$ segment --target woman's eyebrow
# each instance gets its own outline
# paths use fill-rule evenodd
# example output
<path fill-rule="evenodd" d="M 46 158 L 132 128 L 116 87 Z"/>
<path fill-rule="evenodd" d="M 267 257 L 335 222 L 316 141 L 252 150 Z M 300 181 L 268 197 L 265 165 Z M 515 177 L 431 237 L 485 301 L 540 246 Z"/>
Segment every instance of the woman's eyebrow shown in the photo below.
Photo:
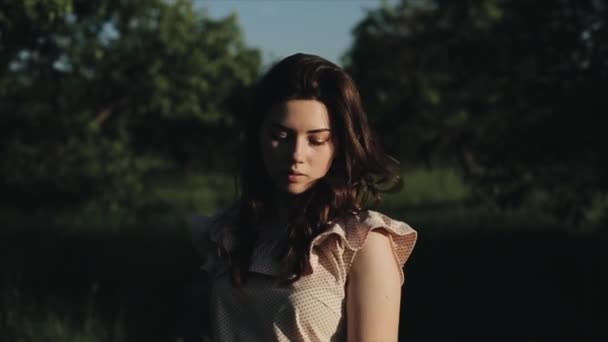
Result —
<path fill-rule="evenodd" d="M 321 128 L 317 129 L 309 130 L 305 133 L 311 134 L 312 133 L 328 132 L 332 131 L 328 128 Z M 272 124 L 273 128 L 277 128 L 288 131 L 292 132 L 295 130 L 286 127 L 278 123 L 274 123 Z"/>

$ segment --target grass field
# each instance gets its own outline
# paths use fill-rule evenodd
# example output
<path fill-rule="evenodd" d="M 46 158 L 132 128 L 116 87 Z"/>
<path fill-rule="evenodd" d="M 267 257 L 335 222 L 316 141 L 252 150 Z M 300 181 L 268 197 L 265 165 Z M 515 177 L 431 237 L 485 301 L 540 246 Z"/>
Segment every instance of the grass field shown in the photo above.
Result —
<path fill-rule="evenodd" d="M 603 327 L 608 320 L 607 299 L 608 278 L 603 261 L 608 259 L 606 230 L 572 228 L 559 223 L 533 206 L 506 212 L 490 204 L 470 203 L 471 190 L 453 170 L 415 170 L 405 173 L 405 191 L 387 197 L 380 210 L 409 223 L 420 231 L 420 240 L 408 265 L 401 324 L 401 337 L 408 341 L 460 340 L 509 341 L 602 340 L 608 335 Z M 7 227 L 0 232 L 0 335 L 2 341 L 200 341 L 207 330 L 205 322 L 205 281 L 198 269 L 200 261 L 190 246 L 185 219 L 193 213 L 211 214 L 233 200 L 232 179 L 222 175 L 197 175 L 192 174 L 157 183 L 149 189 L 150 195 L 164 200 L 165 204 L 145 221 L 151 223 L 104 231 L 98 221 L 91 227 L 66 228 L 42 225 L 25 229 Z"/>

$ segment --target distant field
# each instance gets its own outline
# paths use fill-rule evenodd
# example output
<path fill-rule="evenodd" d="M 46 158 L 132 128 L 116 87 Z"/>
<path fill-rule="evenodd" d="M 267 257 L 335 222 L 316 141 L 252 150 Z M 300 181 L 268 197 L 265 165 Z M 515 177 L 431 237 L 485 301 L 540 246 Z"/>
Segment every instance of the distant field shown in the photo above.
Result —
<path fill-rule="evenodd" d="M 64 212 L 60 217 L 52 217 L 27 210 L 17 211 L 0 208 L 0 219 L 5 229 L 15 229 L 20 230 L 22 226 L 32 226 L 45 225 L 50 229 L 63 229 L 78 230 L 84 225 L 88 230 L 105 231 L 118 231 L 140 226 L 163 229 L 185 224 L 187 218 L 194 214 L 212 215 L 233 202 L 236 198 L 235 181 L 232 176 L 220 173 L 191 173 L 168 174 L 148 180 L 144 187 L 145 192 L 140 200 L 147 205 L 138 211 L 127 208 L 116 211 L 105 212 L 94 207 Z M 488 229 L 556 225 L 560 224 L 553 217 L 545 212 L 542 205 L 546 195 L 533 193 L 521 208 L 510 209 L 498 208 L 491 200 L 479 201 L 474 198 L 472 189 L 454 169 L 443 169 L 419 169 L 409 170 L 403 173 L 404 187 L 399 193 L 384 194 L 383 200 L 376 209 L 430 232 L 437 233 L 449 232 L 472 226 L 484 226 Z M 602 214 L 608 210 L 608 195 L 597 197 L 593 207 L 587 211 L 587 220 L 577 231 L 594 231 Z"/>
<path fill-rule="evenodd" d="M 429 231 L 438 232 L 448 232 L 452 229 L 458 229 L 473 226 L 482 226 L 494 229 L 523 226 L 527 227 L 541 225 L 556 224 L 555 220 L 541 210 L 538 203 L 530 202 L 522 208 L 507 210 L 499 208 L 491 203 L 478 203 L 472 200 L 472 192 L 469 186 L 458 173 L 452 169 L 415 169 L 403 173 L 404 187 L 400 192 L 393 194 L 385 194 L 383 200 L 377 209 Z M 211 215 L 232 202 L 235 197 L 234 179 L 230 175 L 218 174 L 188 174 L 183 177 L 159 182 L 151 189 L 157 197 L 168 203 L 171 208 L 171 214 L 186 218 L 193 213 Z"/>

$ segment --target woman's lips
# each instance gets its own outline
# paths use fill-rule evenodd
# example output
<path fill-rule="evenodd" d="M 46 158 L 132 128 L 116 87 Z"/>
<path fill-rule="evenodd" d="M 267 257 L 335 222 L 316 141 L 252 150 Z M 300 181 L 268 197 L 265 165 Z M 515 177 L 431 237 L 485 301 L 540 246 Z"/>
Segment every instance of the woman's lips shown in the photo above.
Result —
<path fill-rule="evenodd" d="M 289 174 L 288 178 L 289 182 L 297 182 L 303 178 L 304 176 L 305 175 L 297 174 Z"/>
<path fill-rule="evenodd" d="M 288 178 L 289 182 L 296 182 L 298 181 L 305 176 L 305 175 L 297 171 L 291 170 L 288 173 Z"/>

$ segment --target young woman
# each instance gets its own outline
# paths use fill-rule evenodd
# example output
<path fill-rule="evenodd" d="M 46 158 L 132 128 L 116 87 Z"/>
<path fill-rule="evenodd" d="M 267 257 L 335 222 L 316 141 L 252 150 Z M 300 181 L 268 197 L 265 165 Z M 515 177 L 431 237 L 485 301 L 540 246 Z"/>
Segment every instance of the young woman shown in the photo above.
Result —
<path fill-rule="evenodd" d="M 248 117 L 241 156 L 240 195 L 238 202 L 224 212 L 212 218 L 199 216 L 192 221 L 195 245 L 204 258 L 204 268 L 211 277 L 211 316 L 212 340 L 220 341 L 397 341 L 401 288 L 404 280 L 402 268 L 412 251 L 417 234 L 409 225 L 365 208 L 369 201 L 379 199 L 380 192 L 400 185 L 396 161 L 383 153 L 371 132 L 354 82 L 340 67 L 316 55 L 295 54 L 284 59 L 270 69 L 257 85 L 253 106 Z"/>

